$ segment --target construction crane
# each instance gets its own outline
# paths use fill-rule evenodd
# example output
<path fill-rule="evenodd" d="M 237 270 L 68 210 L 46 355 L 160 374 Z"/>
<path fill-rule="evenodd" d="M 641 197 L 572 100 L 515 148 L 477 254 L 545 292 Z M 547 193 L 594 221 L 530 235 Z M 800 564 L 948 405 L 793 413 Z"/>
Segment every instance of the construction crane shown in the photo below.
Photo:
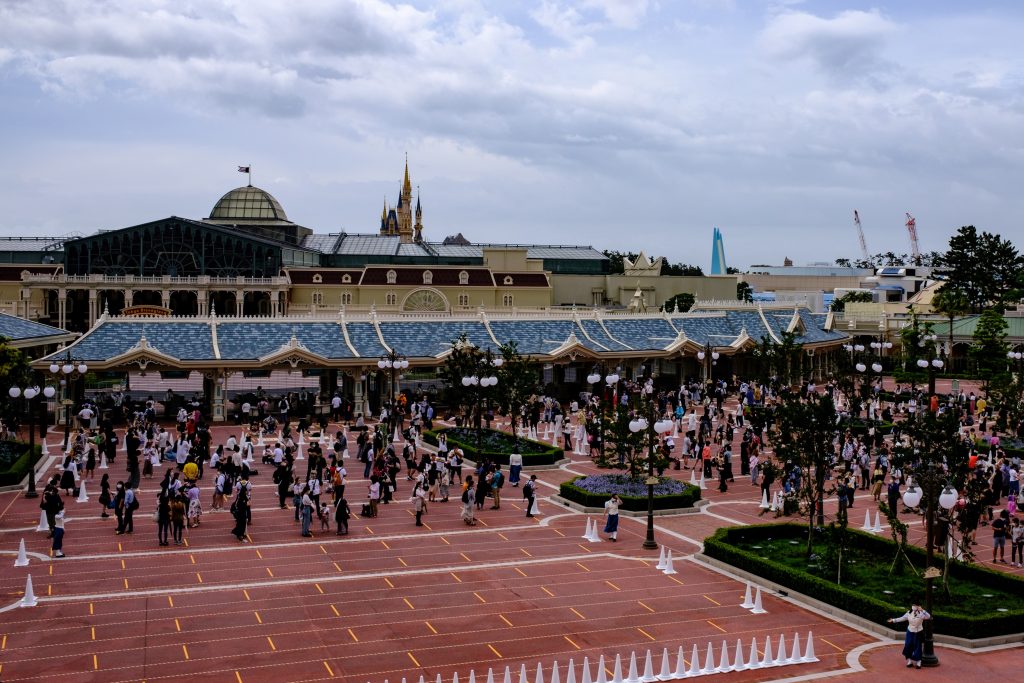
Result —
<path fill-rule="evenodd" d="M 921 260 L 921 256 L 916 228 L 916 219 L 907 211 L 905 225 L 909 235 L 911 245 L 913 260 L 915 264 L 920 265 Z"/>
<path fill-rule="evenodd" d="M 854 217 L 854 223 L 857 230 L 861 250 L 865 262 L 870 262 L 870 258 L 858 211 L 855 209 L 853 213 Z"/>

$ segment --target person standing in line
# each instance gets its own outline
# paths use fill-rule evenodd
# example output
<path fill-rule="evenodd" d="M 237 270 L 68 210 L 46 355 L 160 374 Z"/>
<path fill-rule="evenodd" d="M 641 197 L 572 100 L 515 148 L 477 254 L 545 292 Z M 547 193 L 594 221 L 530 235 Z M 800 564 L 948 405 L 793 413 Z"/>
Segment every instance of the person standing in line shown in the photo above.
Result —
<path fill-rule="evenodd" d="M 347 501 L 344 497 L 340 497 L 335 500 L 335 511 L 336 535 L 348 535 L 348 522 L 351 515 L 351 511 L 348 505 Z"/>
<path fill-rule="evenodd" d="M 109 477 L 109 473 L 104 473 L 101 480 L 100 487 L 101 489 L 99 499 L 102 510 L 101 518 L 109 518 L 108 510 L 112 499 L 110 488 Z"/>
<path fill-rule="evenodd" d="M 171 525 L 171 513 L 170 492 L 166 486 L 162 486 L 157 501 L 157 512 L 158 538 L 159 546 L 169 546 L 168 537 Z"/>
<path fill-rule="evenodd" d="M 64 528 L 65 515 L 63 510 L 55 516 L 55 525 L 53 531 L 52 544 L 51 548 L 53 553 L 53 557 L 58 558 L 62 558 L 66 557 L 62 550 L 62 546 L 65 529 Z"/>
<path fill-rule="evenodd" d="M 124 533 L 125 494 L 126 496 L 123 481 L 118 481 L 116 485 L 116 490 L 114 498 L 114 504 L 115 516 L 117 520 L 116 535 L 120 535 Z"/>
<path fill-rule="evenodd" d="M 301 535 L 304 537 L 312 537 L 310 529 L 312 519 L 312 515 L 314 507 L 314 501 L 310 494 L 310 487 L 307 485 L 303 488 L 301 500 Z"/>
<path fill-rule="evenodd" d="M 908 622 L 905 638 L 905 642 L 902 653 L 906 660 L 906 667 L 909 668 L 913 666 L 920 669 L 922 664 L 923 621 L 931 619 L 931 615 L 921 607 L 919 603 L 914 603 L 905 614 L 897 618 L 888 618 L 888 623 Z"/>
<path fill-rule="evenodd" d="M 537 476 L 532 474 L 524 486 L 523 491 L 523 496 L 527 501 L 526 517 L 530 518 L 534 517 L 534 508 L 536 497 L 536 493 L 535 489 Z"/>
<path fill-rule="evenodd" d="M 246 533 L 249 513 L 248 509 L 249 501 L 249 495 L 247 487 L 240 487 L 231 508 L 234 515 L 235 523 L 232 533 L 240 542 L 247 542 Z"/>
<path fill-rule="evenodd" d="M 509 483 L 511 483 L 513 487 L 519 487 L 520 473 L 522 469 L 522 454 L 514 453 L 509 456 Z"/>
<path fill-rule="evenodd" d="M 183 544 L 183 531 L 185 524 L 186 515 L 185 498 L 184 494 L 179 493 L 171 498 L 169 506 L 170 510 L 170 516 L 173 533 L 174 543 L 179 546 Z"/>
<path fill-rule="evenodd" d="M 380 479 L 375 475 L 371 477 L 368 489 L 368 495 L 371 512 L 370 516 L 375 519 L 378 514 L 378 509 L 381 492 L 381 486 Z"/>
<path fill-rule="evenodd" d="M 612 494 L 611 498 L 604 504 L 606 517 L 606 523 L 604 529 L 604 533 L 608 534 L 609 541 L 617 542 L 617 533 L 619 518 L 619 507 L 621 500 L 617 494 Z"/>
<path fill-rule="evenodd" d="M 490 508 L 495 510 L 500 509 L 501 495 L 501 490 L 504 484 L 504 474 L 502 473 L 500 464 L 496 464 L 492 476 L 491 487 L 493 499 L 493 504 Z"/>
<path fill-rule="evenodd" d="M 423 525 L 422 520 L 422 516 L 427 510 L 427 506 L 423 489 L 421 485 L 417 483 L 414 488 L 412 496 L 414 505 L 415 517 L 415 526 L 419 527 Z"/>
<path fill-rule="evenodd" d="M 1004 509 L 1000 513 L 998 517 L 992 522 L 991 527 L 993 534 L 993 564 L 1000 562 L 1006 565 L 1005 556 L 1005 551 L 1006 537 L 1009 526 L 1009 515 L 1008 511 Z"/>
<path fill-rule="evenodd" d="M 472 526 L 476 525 L 474 508 L 476 492 L 472 475 L 465 476 L 465 488 L 462 494 L 461 500 L 463 507 L 461 515 L 463 520 L 467 525 Z"/>
<path fill-rule="evenodd" d="M 133 533 L 133 516 L 135 511 L 139 506 L 135 491 L 129 486 L 125 486 L 124 503 L 124 528 L 123 533 L 129 534 Z"/>

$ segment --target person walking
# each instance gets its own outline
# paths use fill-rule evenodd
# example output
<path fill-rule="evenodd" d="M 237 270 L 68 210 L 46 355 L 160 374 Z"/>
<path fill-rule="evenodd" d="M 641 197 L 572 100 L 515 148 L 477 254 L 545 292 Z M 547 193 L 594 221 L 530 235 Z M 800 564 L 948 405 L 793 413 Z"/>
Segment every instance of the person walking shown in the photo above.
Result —
<path fill-rule="evenodd" d="M 906 659 L 906 667 L 909 668 L 913 666 L 920 669 L 922 664 L 923 621 L 931 619 L 931 615 L 921 607 L 919 603 L 914 603 L 908 611 L 900 617 L 888 619 L 888 623 L 908 622 L 902 654 Z"/>
<path fill-rule="evenodd" d="M 509 456 L 509 476 L 508 480 L 512 485 L 514 487 L 519 487 L 520 473 L 522 469 L 522 454 L 514 453 Z"/>
<path fill-rule="evenodd" d="M 531 475 L 529 479 L 524 486 L 523 491 L 523 496 L 527 501 L 526 517 L 530 518 L 534 517 L 536 497 L 536 475 Z"/>
<path fill-rule="evenodd" d="M 231 533 L 241 542 L 247 542 L 246 533 L 249 513 L 248 509 L 249 503 L 249 492 L 247 487 L 241 487 L 238 491 L 234 502 L 231 507 L 235 521 L 235 525 Z"/>
<path fill-rule="evenodd" d="M 104 473 L 101 479 L 99 501 L 102 509 L 101 518 L 108 518 L 109 516 L 107 511 L 110 507 L 112 497 L 110 489 L 109 474 Z"/>
<path fill-rule="evenodd" d="M 157 501 L 157 512 L 158 538 L 159 546 L 169 546 L 168 537 L 171 525 L 170 494 L 169 489 L 165 486 L 161 488 Z"/>
<path fill-rule="evenodd" d="M 347 500 L 343 497 L 338 497 L 335 502 L 336 535 L 348 535 L 348 522 L 351 515 L 351 511 L 348 505 Z"/>
<path fill-rule="evenodd" d="M 425 493 L 421 485 L 417 483 L 412 493 L 415 515 L 415 526 L 419 527 L 423 525 L 421 516 L 427 512 L 427 506 L 425 498 Z"/>
<path fill-rule="evenodd" d="M 122 481 L 118 481 L 116 485 L 116 492 L 114 498 L 114 506 L 115 516 L 117 520 L 116 535 L 120 535 L 124 533 L 124 523 L 125 495 L 124 485 Z"/>
<path fill-rule="evenodd" d="M 502 473 L 500 464 L 496 464 L 495 469 L 492 475 L 491 486 L 493 501 L 492 509 L 496 510 L 500 509 L 501 497 L 501 490 L 504 484 L 504 474 Z"/>
<path fill-rule="evenodd" d="M 310 529 L 314 506 L 314 502 L 310 493 L 310 489 L 307 484 L 303 489 L 300 503 L 301 507 L 301 535 L 304 537 L 312 537 Z"/>
<path fill-rule="evenodd" d="M 617 494 L 612 494 L 611 498 L 604 504 L 606 517 L 606 523 L 604 529 L 604 533 L 608 534 L 609 541 L 617 542 L 617 533 L 619 518 L 619 507 L 621 500 Z"/>
<path fill-rule="evenodd" d="M 472 526 L 476 525 L 474 508 L 476 492 L 472 475 L 465 476 L 465 488 L 462 494 L 461 500 L 463 507 L 461 515 L 463 520 L 467 525 Z"/>

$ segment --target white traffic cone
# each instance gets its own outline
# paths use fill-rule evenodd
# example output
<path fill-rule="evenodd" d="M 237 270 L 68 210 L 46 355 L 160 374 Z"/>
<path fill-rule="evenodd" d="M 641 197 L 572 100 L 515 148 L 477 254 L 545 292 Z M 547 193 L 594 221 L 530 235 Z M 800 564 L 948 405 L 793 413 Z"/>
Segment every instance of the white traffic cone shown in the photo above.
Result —
<path fill-rule="evenodd" d="M 468 682 L 469 683 L 475 683 L 475 671 L 471 670 L 469 675 Z M 404 683 L 404 679 L 403 678 L 403 683 Z"/>
<path fill-rule="evenodd" d="M 876 510 L 874 518 L 874 522 L 872 528 L 872 532 L 878 534 L 876 533 L 881 533 L 882 529 L 880 522 L 880 513 Z"/>
<path fill-rule="evenodd" d="M 761 590 L 760 586 L 757 586 L 754 602 L 754 606 L 751 610 L 752 614 L 762 614 L 767 613 L 767 610 L 763 609 L 762 602 Z"/>
<path fill-rule="evenodd" d="M 503 683 L 512 683 L 511 674 L 509 666 L 506 666 L 506 667 L 503 679 Z"/>
<path fill-rule="evenodd" d="M 586 518 L 585 531 L 581 538 L 589 540 L 591 532 L 591 522 L 590 518 Z"/>
<path fill-rule="evenodd" d="M 772 497 L 770 506 L 769 511 L 774 512 L 779 510 L 779 493 L 775 492 Z"/>
<path fill-rule="evenodd" d="M 769 509 L 770 505 L 768 501 L 767 495 L 767 491 L 763 489 L 762 494 L 762 499 L 759 507 L 764 510 Z"/>
<path fill-rule="evenodd" d="M 100 462 L 98 469 L 109 469 L 107 459 L 105 453 L 102 452 Z"/>
<path fill-rule="evenodd" d="M 865 510 L 864 522 L 861 529 L 865 531 L 871 531 L 871 527 L 870 512 L 867 510 Z"/>
<path fill-rule="evenodd" d="M 673 677 L 671 672 L 669 655 L 667 648 L 664 648 L 662 658 L 660 671 L 655 680 L 669 680 Z"/>
<path fill-rule="evenodd" d="M 640 679 L 637 666 L 636 654 L 634 650 L 631 654 L 628 676 L 625 683 L 640 683 Z M 619 663 L 617 655 L 617 665 Z"/>
<path fill-rule="evenodd" d="M 742 641 L 737 637 L 732 669 L 734 671 L 741 671 L 746 668 L 746 664 L 744 660 L 742 648 Z"/>
<path fill-rule="evenodd" d="M 683 648 L 680 644 L 677 651 L 676 667 L 670 676 L 663 676 L 661 680 L 668 680 L 682 678 L 686 676 L 686 663 L 683 652 Z"/>
<path fill-rule="evenodd" d="M 711 642 L 709 642 L 708 645 L 703 668 L 699 672 L 705 675 L 712 674 L 716 672 L 713 649 Z"/>
<path fill-rule="evenodd" d="M 653 671 L 653 663 L 651 651 L 647 649 L 644 666 L 644 673 L 641 679 L 644 683 L 651 683 L 654 681 L 658 680 Z"/>
<path fill-rule="evenodd" d="M 442 683 L 441 673 L 438 673 L 436 679 L 436 683 Z M 386 683 L 387 683 L 386 679 L 385 682 Z"/>
<path fill-rule="evenodd" d="M 560 683 L 559 665 L 556 659 L 552 665 L 551 677 L 550 678 L 550 683 Z"/>
<path fill-rule="evenodd" d="M 673 558 L 671 548 L 670 548 L 667 553 L 665 570 L 664 568 L 663 573 L 669 575 L 673 575 L 679 573 L 674 569 L 673 562 Z"/>
<path fill-rule="evenodd" d="M 701 672 L 699 662 L 699 653 L 697 645 L 695 643 L 693 646 L 689 670 L 687 672 L 687 677 L 693 677 L 701 675 Z"/>
<path fill-rule="evenodd" d="M 18 554 L 14 566 L 18 567 L 29 566 L 29 561 L 26 551 L 25 542 L 23 538 L 20 540 Z"/>
<path fill-rule="evenodd" d="M 770 636 L 766 636 L 765 646 L 761 662 L 761 668 L 766 668 L 774 665 L 772 654 L 772 652 Z"/>
<path fill-rule="evenodd" d="M 305 460 L 305 458 L 303 454 L 303 449 L 302 445 L 298 445 L 295 460 L 297 461 L 301 460 Z"/>
<path fill-rule="evenodd" d="M 300 445 L 304 445 L 307 443 L 304 436 L 305 432 L 300 430 L 299 434 L 299 438 L 297 443 Z M 397 432 L 397 427 L 396 429 L 396 434 Z"/>
<path fill-rule="evenodd" d="M 756 637 L 752 637 L 750 647 L 749 658 L 745 668 L 748 669 L 756 669 L 761 667 L 758 655 Z"/>
<path fill-rule="evenodd" d="M 49 527 L 45 512 L 41 510 L 40 515 L 40 521 L 36 529 L 37 532 L 45 531 L 49 531 Z"/>
<path fill-rule="evenodd" d="M 38 601 L 34 593 L 31 574 L 27 576 L 25 591 L 23 596 L 19 604 L 20 607 L 33 607 L 37 605 Z"/>
<path fill-rule="evenodd" d="M 705 479 L 703 472 L 702 471 L 701 476 L 699 482 L 699 486 L 700 490 L 706 490 Z"/>
<path fill-rule="evenodd" d="M 727 644 L 725 640 L 722 641 L 719 663 L 719 665 L 716 670 L 721 673 L 726 673 L 732 670 L 732 666 L 729 661 Z"/>
<path fill-rule="evenodd" d="M 605 661 L 604 660 L 604 656 L 600 654 L 597 666 L 597 672 L 596 683 L 608 683 Z"/>
<path fill-rule="evenodd" d="M 519 683 L 527 683 L 527 674 L 526 670 L 525 663 L 522 663 L 519 675 Z"/>
<path fill-rule="evenodd" d="M 598 523 L 596 519 L 595 519 L 592 526 L 591 533 L 590 537 L 587 539 L 591 542 L 601 542 L 602 540 L 599 535 L 598 530 Z"/>
<path fill-rule="evenodd" d="M 800 640 L 798 631 L 794 635 L 791 653 L 786 662 L 786 664 L 796 664 L 801 662 Z"/>
<path fill-rule="evenodd" d="M 538 661 L 536 672 L 533 683 L 544 683 L 544 677 L 541 663 Z"/>
<path fill-rule="evenodd" d="M 458 674 L 456 671 L 453 675 L 452 683 L 459 683 Z M 387 679 L 385 679 L 385 683 L 387 683 Z"/>
<path fill-rule="evenodd" d="M 616 653 L 615 663 L 613 669 L 613 675 L 610 683 L 624 683 L 622 676 L 622 669 L 621 656 Z M 628 683 L 639 683 L 636 681 L 631 681 Z M 634 654 L 634 667 L 635 665 L 635 652 Z"/>
<path fill-rule="evenodd" d="M 809 631 L 807 635 L 806 648 L 801 661 L 805 663 L 810 663 L 819 661 L 814 652 L 813 639 L 813 633 Z"/>
<path fill-rule="evenodd" d="M 590 672 L 590 668 L 589 661 L 588 657 L 584 657 L 582 665 L 582 669 L 580 683 L 592 683 L 592 678 Z"/>
<path fill-rule="evenodd" d="M 488 674 L 486 679 L 486 683 L 495 683 L 493 671 L 492 667 L 488 669 Z"/>
<path fill-rule="evenodd" d="M 750 582 L 747 582 L 743 601 L 740 606 L 745 609 L 751 609 L 755 606 L 752 597 L 752 586 Z"/>
<path fill-rule="evenodd" d="M 665 570 L 665 563 L 667 546 L 661 545 L 660 552 L 658 562 L 655 569 L 661 570 Z"/>
<path fill-rule="evenodd" d="M 77 503 L 88 503 L 89 500 L 86 488 L 86 480 L 80 481 L 79 494 L 76 500 Z"/>
<path fill-rule="evenodd" d="M 571 657 L 567 665 L 566 678 L 565 683 L 576 683 L 575 676 L 575 665 L 574 661 Z"/>
<path fill-rule="evenodd" d="M 699 485 L 699 483 L 696 477 L 696 472 L 695 470 L 691 470 L 690 481 L 688 482 L 692 485 L 697 486 Z"/>
<path fill-rule="evenodd" d="M 48 448 L 47 443 L 45 438 L 42 439 L 41 448 L 41 455 L 43 456 L 47 456 L 48 454 Z"/>
<path fill-rule="evenodd" d="M 780 634 L 778 644 L 776 657 L 772 663 L 776 666 L 781 666 L 786 664 L 787 655 L 785 642 L 784 638 L 784 634 Z"/>

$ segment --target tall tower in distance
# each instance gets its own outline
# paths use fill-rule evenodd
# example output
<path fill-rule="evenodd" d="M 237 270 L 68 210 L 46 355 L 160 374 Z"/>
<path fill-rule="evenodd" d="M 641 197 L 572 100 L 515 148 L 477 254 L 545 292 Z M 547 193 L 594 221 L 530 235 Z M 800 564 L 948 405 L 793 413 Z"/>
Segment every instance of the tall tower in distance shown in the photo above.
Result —
<path fill-rule="evenodd" d="M 403 181 L 400 187 L 397 205 L 389 210 L 386 199 L 381 218 L 380 235 L 399 235 L 401 243 L 410 243 L 422 241 L 422 211 L 419 198 L 417 195 L 414 219 L 412 188 L 408 165 L 408 158 L 406 158 Z"/>
<path fill-rule="evenodd" d="M 727 274 L 727 267 L 724 248 L 724 244 L 721 231 L 716 227 L 713 230 L 713 242 L 710 275 L 723 275 Z"/>

